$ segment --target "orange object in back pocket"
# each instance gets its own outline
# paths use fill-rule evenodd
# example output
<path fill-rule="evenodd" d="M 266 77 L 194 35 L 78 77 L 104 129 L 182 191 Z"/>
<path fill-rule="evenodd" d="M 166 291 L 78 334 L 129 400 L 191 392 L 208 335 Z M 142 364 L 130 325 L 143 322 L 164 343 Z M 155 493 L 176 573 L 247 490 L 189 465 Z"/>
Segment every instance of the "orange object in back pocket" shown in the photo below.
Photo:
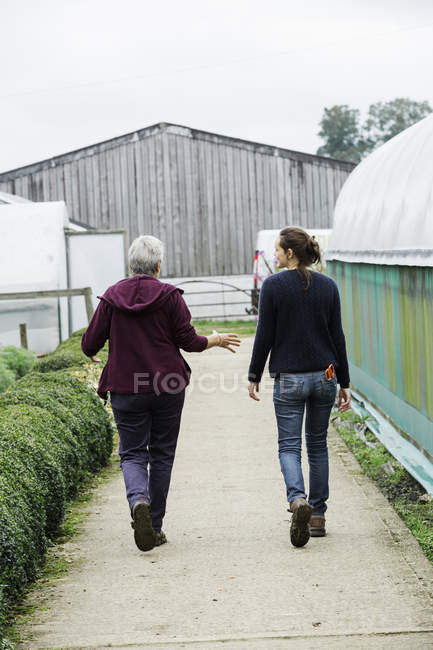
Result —
<path fill-rule="evenodd" d="M 333 364 L 331 363 L 325 371 L 325 376 L 328 381 L 329 381 L 335 377 L 335 370 Z"/>

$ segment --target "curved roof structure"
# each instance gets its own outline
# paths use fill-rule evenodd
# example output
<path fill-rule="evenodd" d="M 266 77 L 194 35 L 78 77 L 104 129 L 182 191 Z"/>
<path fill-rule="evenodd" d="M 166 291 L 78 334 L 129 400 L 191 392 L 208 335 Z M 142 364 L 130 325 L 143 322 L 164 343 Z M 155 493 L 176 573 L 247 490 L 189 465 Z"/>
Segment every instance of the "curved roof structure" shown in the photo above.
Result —
<path fill-rule="evenodd" d="M 393 138 L 372 153 L 356 167 L 344 184 L 337 200 L 334 215 L 334 228 L 326 258 L 344 261 L 394 265 L 433 266 L 433 115 L 430 115 Z"/>

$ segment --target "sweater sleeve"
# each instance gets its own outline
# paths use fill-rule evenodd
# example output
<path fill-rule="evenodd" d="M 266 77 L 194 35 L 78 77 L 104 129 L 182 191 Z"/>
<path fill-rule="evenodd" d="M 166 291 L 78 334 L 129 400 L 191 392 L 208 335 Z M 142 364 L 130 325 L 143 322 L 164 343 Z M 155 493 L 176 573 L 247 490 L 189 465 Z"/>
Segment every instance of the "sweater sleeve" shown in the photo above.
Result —
<path fill-rule="evenodd" d="M 175 344 L 180 348 L 188 352 L 201 352 L 207 348 L 208 342 L 207 337 L 198 335 L 195 329 L 191 324 L 191 314 L 180 292 L 177 291 L 172 294 L 172 308 L 171 312 L 172 324 L 172 328 Z"/>
<path fill-rule="evenodd" d="M 335 285 L 334 296 L 334 302 L 329 325 L 330 333 L 336 349 L 338 357 L 338 367 L 336 370 L 337 378 L 339 383 L 342 388 L 348 388 L 350 384 L 350 379 L 346 349 L 345 336 L 342 328 L 340 299 L 338 289 Z"/>
<path fill-rule="evenodd" d="M 266 361 L 274 342 L 275 332 L 275 313 L 273 295 L 270 283 L 265 280 L 260 291 L 259 306 L 259 317 L 248 375 L 248 381 L 257 383 L 261 381 L 262 376 Z"/>
<path fill-rule="evenodd" d="M 102 348 L 109 337 L 112 312 L 112 306 L 104 300 L 101 300 L 87 328 L 82 337 L 81 346 L 83 352 L 86 356 L 91 357 L 97 354 L 98 351 Z"/>

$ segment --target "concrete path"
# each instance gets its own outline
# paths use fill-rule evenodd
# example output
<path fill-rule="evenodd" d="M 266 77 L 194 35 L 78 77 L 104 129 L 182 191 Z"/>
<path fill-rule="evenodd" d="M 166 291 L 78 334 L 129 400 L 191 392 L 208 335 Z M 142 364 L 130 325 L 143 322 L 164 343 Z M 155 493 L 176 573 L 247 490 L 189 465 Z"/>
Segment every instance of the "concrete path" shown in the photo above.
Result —
<path fill-rule="evenodd" d="M 70 573 L 51 587 L 50 606 L 35 616 L 26 629 L 26 648 L 171 648 L 276 650 L 282 648 L 316 649 L 353 648 L 433 648 L 433 570 L 410 533 L 375 487 L 360 473 L 358 465 L 334 431 L 330 431 L 331 465 L 331 494 L 327 519 L 329 536 L 310 540 L 306 547 L 297 550 L 291 546 L 283 483 L 277 458 L 276 431 L 272 403 L 272 383 L 268 379 L 260 404 L 247 398 L 245 378 L 252 342 L 246 339 L 237 355 L 218 349 L 187 357 L 193 369 L 194 382 L 187 397 L 164 529 L 170 543 L 143 554 L 134 545 L 121 475 L 97 491 L 83 533 L 66 549 L 75 559 Z"/>

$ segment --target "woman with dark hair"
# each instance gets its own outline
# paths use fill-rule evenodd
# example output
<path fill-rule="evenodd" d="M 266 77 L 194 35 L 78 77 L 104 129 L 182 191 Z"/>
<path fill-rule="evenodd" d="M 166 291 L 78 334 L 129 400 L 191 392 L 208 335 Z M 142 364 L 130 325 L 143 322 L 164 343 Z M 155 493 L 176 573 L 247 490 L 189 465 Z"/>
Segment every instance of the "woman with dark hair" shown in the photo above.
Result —
<path fill-rule="evenodd" d="M 290 534 L 292 544 L 298 547 L 305 546 L 310 536 L 324 536 L 326 503 L 329 495 L 327 435 L 330 413 L 335 400 L 339 383 L 338 399 L 339 411 L 350 409 L 349 374 L 344 334 L 341 321 L 340 300 L 337 286 L 333 280 L 324 274 L 310 270 L 311 265 L 321 260 L 318 242 L 300 227 L 287 227 L 282 230 L 275 244 L 275 254 L 279 268 L 287 270 L 272 275 L 265 280 L 260 292 L 259 319 L 249 371 L 249 396 L 258 402 L 259 385 L 269 352 L 271 352 L 269 366 L 271 376 L 275 378 L 273 398 L 278 429 L 279 459 L 286 487 L 289 509 L 292 514 Z M 301 465 L 301 439 L 303 416 L 306 407 L 306 442 L 309 465 L 309 497 L 307 501 Z"/>

